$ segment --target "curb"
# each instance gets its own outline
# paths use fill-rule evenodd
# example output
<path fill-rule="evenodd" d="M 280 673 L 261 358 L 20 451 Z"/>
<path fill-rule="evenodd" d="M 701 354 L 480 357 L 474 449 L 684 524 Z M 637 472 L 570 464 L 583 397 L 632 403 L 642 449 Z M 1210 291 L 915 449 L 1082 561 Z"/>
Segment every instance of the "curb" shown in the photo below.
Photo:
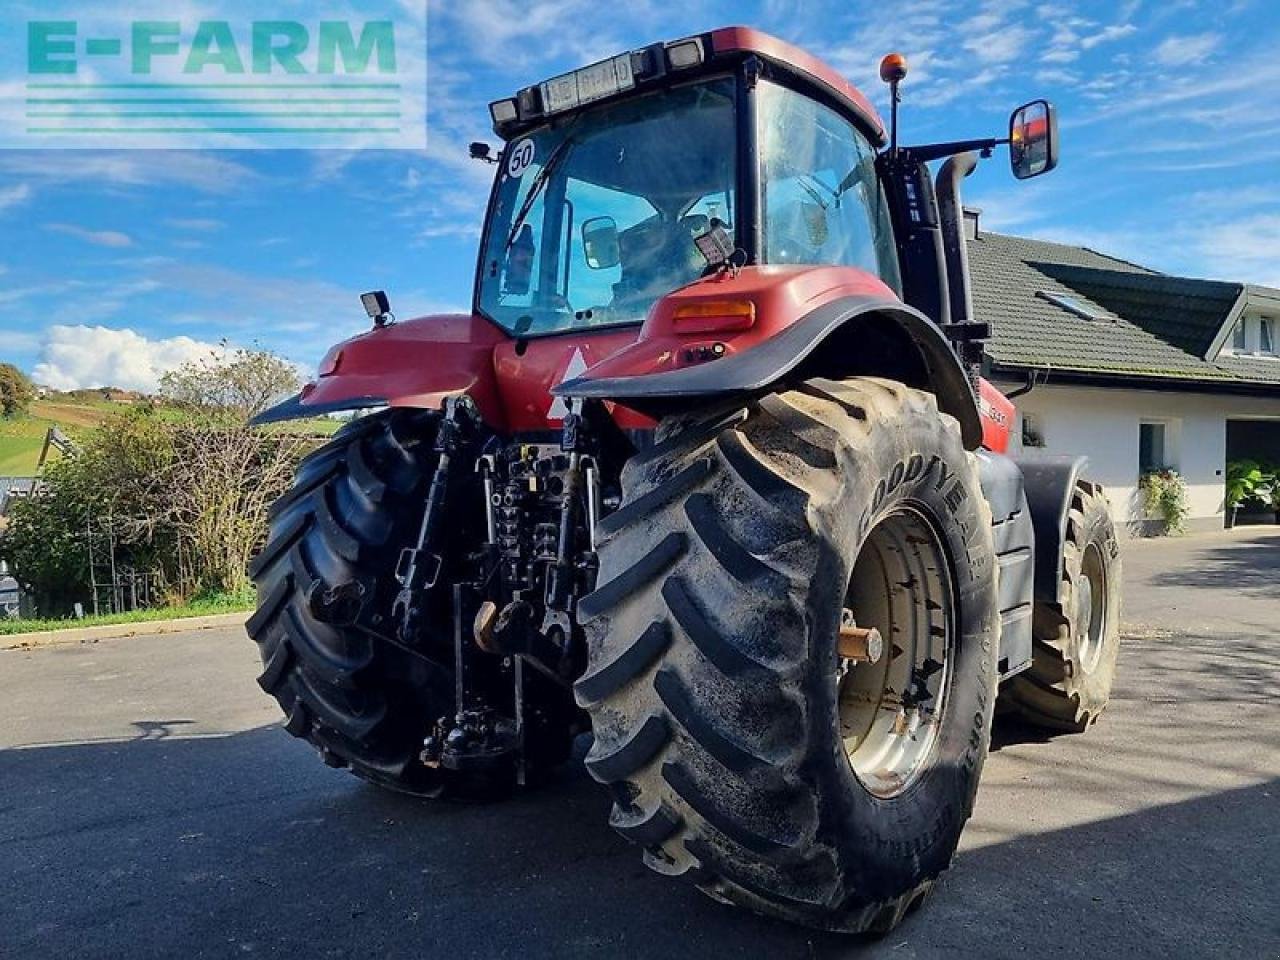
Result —
<path fill-rule="evenodd" d="M 243 626 L 252 611 L 221 614 L 134 623 L 128 623 L 5 635 L 0 635 L 0 651 L 35 648 L 56 645 L 94 643 L 100 640 L 212 629 L 224 627 Z"/>

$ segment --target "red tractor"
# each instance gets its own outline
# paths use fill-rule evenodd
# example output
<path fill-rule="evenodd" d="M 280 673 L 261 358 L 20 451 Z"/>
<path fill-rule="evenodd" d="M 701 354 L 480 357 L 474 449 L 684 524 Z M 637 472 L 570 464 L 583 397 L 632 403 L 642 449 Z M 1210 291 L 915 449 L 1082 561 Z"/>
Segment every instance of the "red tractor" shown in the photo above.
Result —
<path fill-rule="evenodd" d="M 381 292 L 364 296 L 373 329 L 331 349 L 303 393 L 264 415 L 266 421 L 373 407 L 300 465 L 295 487 L 274 509 L 268 543 L 252 567 L 261 603 L 248 625 L 266 664 L 260 683 L 284 708 L 287 731 L 314 744 L 325 761 L 385 787 L 425 797 L 479 798 L 538 781 L 570 757 L 576 734 L 593 734 L 585 767 L 613 796 L 611 823 L 657 872 L 685 876 L 712 897 L 825 930 L 887 931 L 921 900 L 951 860 L 974 799 L 997 707 L 1056 730 L 1084 730 L 1107 704 L 1118 648 L 1119 555 L 1105 498 L 1077 459 L 1005 456 L 1014 407 L 980 376 L 987 327 L 972 316 L 959 184 L 981 155 L 1008 144 L 1018 179 L 1049 172 L 1057 158 L 1054 109 L 1040 100 L 1014 111 L 1008 137 L 908 147 L 896 143 L 899 55 L 881 65 L 895 103 L 891 136 L 864 95 L 816 58 L 752 29 L 729 28 L 633 51 L 530 87 L 490 106 L 501 152 L 475 143 L 472 156 L 496 164 L 470 314 L 395 321 Z"/>

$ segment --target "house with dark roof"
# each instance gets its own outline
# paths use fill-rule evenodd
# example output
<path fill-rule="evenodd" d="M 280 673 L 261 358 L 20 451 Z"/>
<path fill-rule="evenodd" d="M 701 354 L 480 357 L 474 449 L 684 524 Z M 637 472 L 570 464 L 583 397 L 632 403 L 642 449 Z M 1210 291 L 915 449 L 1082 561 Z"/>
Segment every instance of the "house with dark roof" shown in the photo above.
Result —
<path fill-rule="evenodd" d="M 1053 452 L 1088 454 L 1093 474 L 1109 489 L 1115 519 L 1133 533 L 1150 528 L 1139 486 L 1142 475 L 1160 469 L 1175 469 L 1188 485 L 1189 530 L 1222 527 L 1226 462 L 1246 458 L 1280 462 L 1280 290 L 1260 286 L 1170 276 L 1085 248 L 997 234 L 983 230 L 978 211 L 965 211 L 975 318 L 992 326 L 986 349 L 987 376 L 1013 398 L 1020 412 L 1012 448 L 1039 446 Z"/>
<path fill-rule="evenodd" d="M 37 483 L 37 478 L 31 477 L 12 477 L 0 476 L 0 517 L 4 517 L 10 499 L 17 497 L 29 495 L 34 489 Z"/>

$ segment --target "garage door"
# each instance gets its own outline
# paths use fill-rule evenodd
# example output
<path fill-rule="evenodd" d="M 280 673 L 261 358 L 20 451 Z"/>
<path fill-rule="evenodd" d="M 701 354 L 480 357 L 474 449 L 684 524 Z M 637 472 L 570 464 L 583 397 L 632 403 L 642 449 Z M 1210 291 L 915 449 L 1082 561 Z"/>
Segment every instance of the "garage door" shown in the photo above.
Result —
<path fill-rule="evenodd" d="M 1227 422 L 1227 462 L 1242 460 L 1252 460 L 1280 469 L 1280 420 L 1229 420 Z M 1245 504 L 1237 518 L 1237 523 L 1274 523 L 1274 514 L 1255 502 Z"/>

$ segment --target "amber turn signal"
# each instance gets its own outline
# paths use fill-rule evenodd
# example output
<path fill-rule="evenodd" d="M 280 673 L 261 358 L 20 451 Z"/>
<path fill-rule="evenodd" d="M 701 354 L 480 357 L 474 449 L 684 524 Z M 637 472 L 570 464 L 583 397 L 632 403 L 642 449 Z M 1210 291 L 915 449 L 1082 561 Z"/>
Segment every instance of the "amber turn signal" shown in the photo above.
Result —
<path fill-rule="evenodd" d="M 754 325 L 756 317 L 755 304 L 751 301 L 707 301 L 686 304 L 677 308 L 674 315 L 673 328 L 677 333 L 713 333 L 750 330 Z"/>

